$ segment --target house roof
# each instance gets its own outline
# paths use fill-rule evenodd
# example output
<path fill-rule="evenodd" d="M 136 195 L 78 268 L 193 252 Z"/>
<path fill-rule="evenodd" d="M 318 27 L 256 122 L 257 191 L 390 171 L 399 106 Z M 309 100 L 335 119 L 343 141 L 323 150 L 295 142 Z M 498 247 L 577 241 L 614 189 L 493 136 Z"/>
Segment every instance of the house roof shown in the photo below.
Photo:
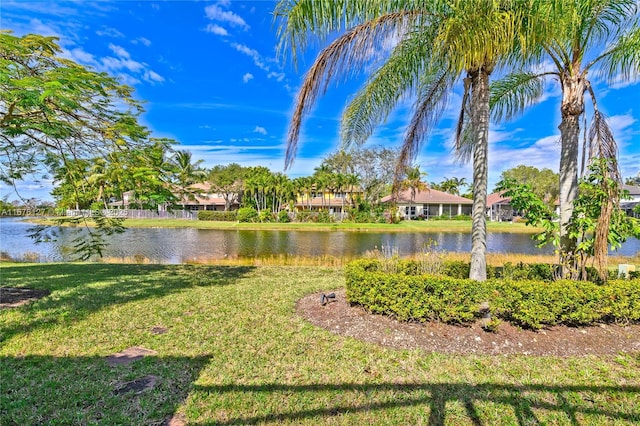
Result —
<path fill-rule="evenodd" d="M 487 195 L 487 207 L 489 208 L 491 207 L 495 204 L 507 204 L 510 202 L 511 198 L 502 196 L 503 192 L 496 192 L 491 194 Z"/>
<path fill-rule="evenodd" d="M 466 204 L 470 205 L 474 202 L 470 199 L 469 199 L 455 195 L 433 189 L 429 189 L 421 191 L 416 191 L 415 198 L 411 201 L 411 190 L 410 189 L 399 192 L 395 201 L 402 204 L 411 202 L 416 204 Z M 393 201 L 393 195 L 389 195 L 382 198 L 381 203 L 388 203 Z"/>
<path fill-rule="evenodd" d="M 635 196 L 640 196 L 640 188 L 639 186 L 627 185 L 622 185 L 622 187 L 623 189 L 628 191 L 630 195 Z"/>

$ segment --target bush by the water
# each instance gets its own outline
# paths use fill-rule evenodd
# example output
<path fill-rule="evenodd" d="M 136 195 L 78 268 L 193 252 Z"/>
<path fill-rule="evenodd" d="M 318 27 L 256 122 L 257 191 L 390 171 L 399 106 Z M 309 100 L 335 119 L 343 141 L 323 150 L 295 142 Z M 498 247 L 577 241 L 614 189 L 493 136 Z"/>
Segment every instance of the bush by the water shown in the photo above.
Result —
<path fill-rule="evenodd" d="M 419 261 L 392 259 L 398 265 L 391 274 L 383 259 L 363 259 L 349 263 L 346 268 L 346 294 L 350 303 L 361 305 L 371 312 L 393 316 L 404 321 L 427 321 L 434 320 L 450 323 L 465 323 L 473 321 L 480 316 L 479 308 L 482 303 L 488 302 L 492 316 L 526 328 L 536 329 L 559 324 L 576 326 L 605 322 L 640 322 L 640 279 L 609 280 L 605 285 L 587 281 L 544 280 L 553 270 L 552 266 L 547 267 L 531 265 L 524 267 L 489 268 L 491 278 L 483 282 L 463 278 L 468 271 L 468 264 L 461 262 L 445 262 L 444 271 L 452 275 L 420 274 Z M 504 278 L 495 278 L 504 274 Z"/>
<path fill-rule="evenodd" d="M 260 218 L 257 210 L 252 207 L 243 207 L 238 210 L 237 216 L 238 222 L 244 222 L 248 223 L 259 222 Z"/>
<path fill-rule="evenodd" d="M 202 210 L 198 211 L 197 220 L 206 221 L 238 221 L 237 211 L 218 211 Z"/>

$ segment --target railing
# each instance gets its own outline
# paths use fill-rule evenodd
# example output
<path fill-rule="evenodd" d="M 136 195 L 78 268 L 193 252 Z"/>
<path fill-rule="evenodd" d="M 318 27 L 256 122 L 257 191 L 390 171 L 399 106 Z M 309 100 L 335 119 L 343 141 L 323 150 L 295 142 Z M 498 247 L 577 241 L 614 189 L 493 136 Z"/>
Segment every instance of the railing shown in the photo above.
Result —
<path fill-rule="evenodd" d="M 197 219 L 197 212 L 182 210 L 162 211 L 133 209 L 105 209 L 100 211 L 103 216 L 108 217 L 134 219 L 182 219 L 193 220 Z M 99 211 L 93 210 L 66 210 L 66 216 L 73 217 L 91 217 L 97 215 Z"/>

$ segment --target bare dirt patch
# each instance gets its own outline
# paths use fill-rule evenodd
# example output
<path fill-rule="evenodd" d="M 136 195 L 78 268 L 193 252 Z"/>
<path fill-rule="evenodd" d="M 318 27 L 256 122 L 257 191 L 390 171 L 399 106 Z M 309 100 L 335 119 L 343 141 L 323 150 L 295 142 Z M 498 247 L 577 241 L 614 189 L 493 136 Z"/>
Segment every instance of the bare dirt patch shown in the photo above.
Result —
<path fill-rule="evenodd" d="M 539 331 L 524 330 L 505 322 L 501 323 L 496 332 L 488 332 L 482 329 L 480 321 L 469 326 L 449 325 L 437 322 L 419 323 L 411 323 L 401 322 L 387 316 L 371 314 L 361 307 L 351 305 L 346 301 L 344 289 L 332 291 L 336 295 L 335 299 L 322 305 L 321 301 L 322 293 L 308 295 L 298 301 L 296 307 L 298 314 L 313 324 L 337 334 L 398 349 L 410 349 L 419 348 L 429 352 L 435 352 L 451 354 L 481 354 L 496 355 L 519 354 L 542 356 L 561 356 L 608 355 L 629 352 L 640 352 L 640 324 L 629 325 L 603 324 L 591 327 L 573 327 L 557 326 Z"/>
<path fill-rule="evenodd" d="M 153 350 L 138 346 L 134 346 L 126 349 L 120 352 L 114 354 L 106 358 L 109 365 L 113 367 L 119 365 L 126 365 L 143 358 L 146 356 L 153 356 L 157 355 L 157 352 Z"/>
<path fill-rule="evenodd" d="M 51 292 L 47 290 L 32 289 L 30 288 L 4 287 L 0 287 L 0 308 L 10 308 L 22 306 L 32 301 L 48 296 Z"/>

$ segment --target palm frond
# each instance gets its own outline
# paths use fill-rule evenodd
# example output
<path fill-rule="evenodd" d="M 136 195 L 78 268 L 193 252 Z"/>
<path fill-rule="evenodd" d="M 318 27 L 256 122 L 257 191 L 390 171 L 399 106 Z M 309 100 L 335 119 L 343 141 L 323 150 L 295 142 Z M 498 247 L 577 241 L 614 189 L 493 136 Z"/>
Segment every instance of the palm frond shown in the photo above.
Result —
<path fill-rule="evenodd" d="M 373 21 L 381 16 L 403 10 L 413 10 L 424 9 L 422 2 L 415 0 L 336 0 L 328 1 L 306 0 L 281 0 L 274 9 L 274 21 L 280 21 L 277 31 L 277 36 L 279 41 L 277 49 L 278 57 L 285 59 L 287 53 L 291 55 L 294 63 L 296 63 L 298 52 L 306 49 L 312 41 L 324 42 L 326 38 L 340 31 L 357 26 L 369 21 Z"/>
<path fill-rule="evenodd" d="M 549 73 L 538 74 L 525 72 L 514 72 L 499 80 L 492 82 L 490 90 L 490 107 L 493 120 L 497 122 L 504 120 L 509 120 L 519 115 L 528 107 L 532 105 L 541 98 L 544 92 L 544 82 L 543 77 Z"/>
<path fill-rule="evenodd" d="M 606 116 L 596 109 L 592 119 L 592 124 L 589 131 L 589 159 L 598 158 L 605 159 L 610 177 L 620 183 L 622 180 L 617 161 L 618 153 L 618 147 L 612 132 L 606 120 Z"/>
<path fill-rule="evenodd" d="M 425 63 L 430 57 L 432 35 L 430 31 L 410 32 L 396 45 L 387 61 L 374 73 L 345 109 L 341 125 L 341 137 L 343 145 L 346 149 L 353 144 L 359 145 L 365 142 L 379 124 L 385 121 L 391 111 L 405 94 L 413 90 L 418 84 L 420 74 L 425 67 Z"/>
<path fill-rule="evenodd" d="M 461 131 L 453 151 L 454 161 L 459 164 L 467 164 L 472 160 L 475 143 L 474 134 L 472 131 L 471 122 L 468 118 L 469 116 L 467 113 L 465 120 L 462 124 Z"/>
<path fill-rule="evenodd" d="M 428 68 L 421 77 L 413 114 L 409 123 L 397 161 L 394 179 L 394 188 L 398 185 L 405 171 L 411 164 L 434 125 L 440 118 L 447 104 L 447 98 L 456 79 L 456 74 L 446 67 L 436 69 Z"/>
<path fill-rule="evenodd" d="M 609 83 L 617 83 L 640 79 L 640 27 L 637 21 L 634 29 L 623 35 L 601 55 L 588 64 L 586 69 L 599 62 L 599 69 L 605 76 Z"/>
<path fill-rule="evenodd" d="M 357 26 L 340 36 L 321 52 L 306 75 L 297 97 L 287 137 L 287 146 L 285 158 L 285 168 L 289 167 L 292 163 L 296 153 L 303 116 L 308 113 L 320 94 L 325 92 L 330 82 L 338 76 L 351 71 L 361 69 L 363 64 L 369 59 L 372 51 L 378 42 L 387 38 L 391 31 L 404 28 L 406 20 L 416 16 L 414 12 L 400 12 L 382 16 L 376 19 Z"/>
<path fill-rule="evenodd" d="M 471 90 L 471 79 L 469 75 L 464 78 L 463 93 L 460 111 L 458 117 L 454 139 L 455 152 L 458 153 L 462 147 L 462 139 L 465 128 L 469 126 Z"/>
<path fill-rule="evenodd" d="M 447 57 L 453 70 L 462 72 L 472 67 L 482 66 L 486 68 L 497 64 L 508 56 L 514 50 L 514 41 L 519 40 L 518 34 L 520 29 L 521 10 L 494 0 L 480 0 L 472 1 L 460 0 L 449 2 L 449 9 L 440 29 L 435 45 L 438 54 Z"/>

